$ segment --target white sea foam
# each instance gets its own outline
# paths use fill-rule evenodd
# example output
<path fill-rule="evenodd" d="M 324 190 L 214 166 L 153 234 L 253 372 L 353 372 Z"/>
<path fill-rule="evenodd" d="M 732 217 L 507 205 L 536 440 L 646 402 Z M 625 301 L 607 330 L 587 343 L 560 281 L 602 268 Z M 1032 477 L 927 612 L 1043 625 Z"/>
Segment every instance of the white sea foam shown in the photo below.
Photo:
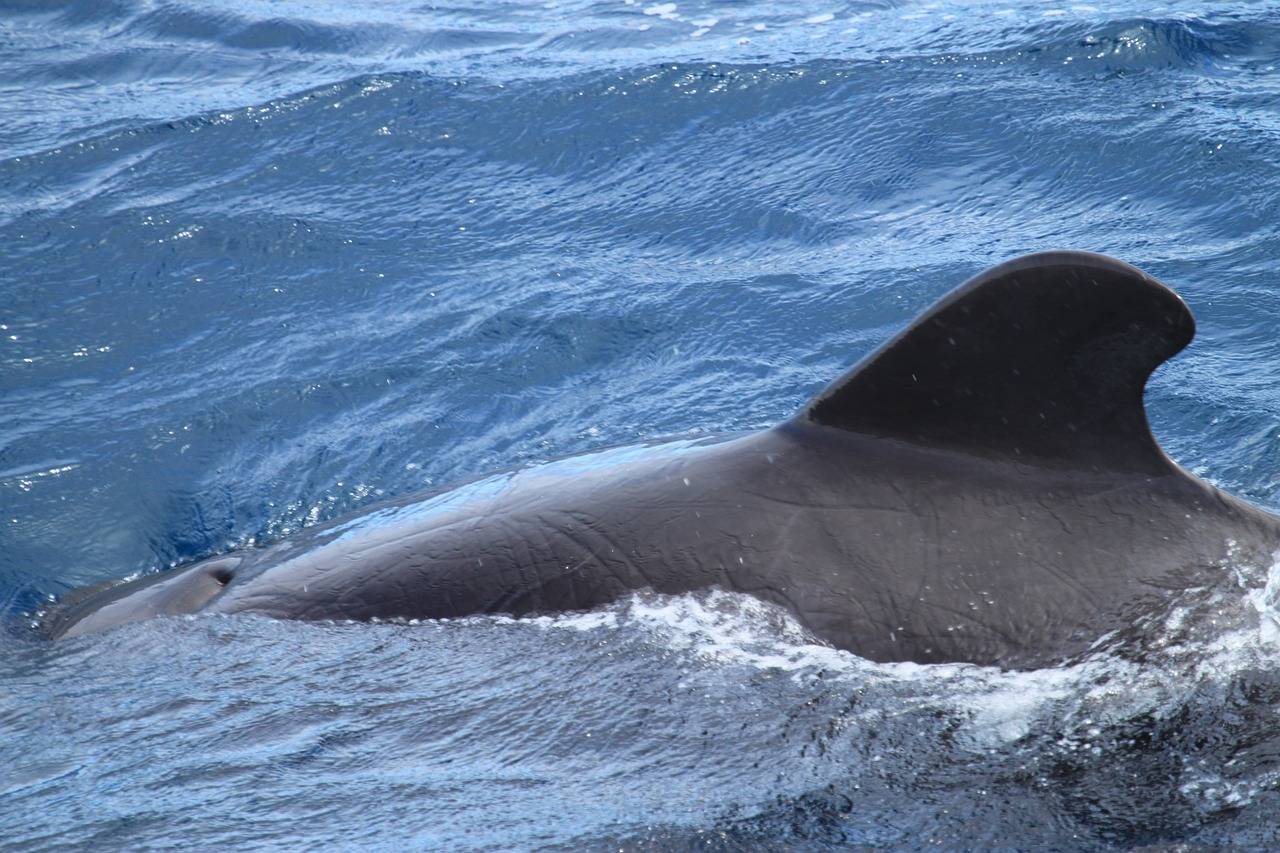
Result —
<path fill-rule="evenodd" d="M 656 16 L 663 19 L 670 20 L 679 20 L 677 13 L 677 3 L 662 3 L 646 7 L 643 11 L 644 15 Z"/>
<path fill-rule="evenodd" d="M 974 749 L 995 748 L 1018 740 L 1050 717 L 1089 728 L 1146 714 L 1160 717 L 1178 707 L 1198 685 L 1226 678 L 1264 659 L 1280 657 L 1280 559 L 1279 555 L 1266 570 L 1239 570 L 1240 577 L 1253 578 L 1243 589 L 1225 589 L 1198 608 L 1176 606 L 1151 624 L 1152 633 L 1143 640 L 1144 655 L 1132 659 L 1114 654 L 1101 641 L 1096 652 L 1067 664 L 1025 672 L 966 664 L 875 663 L 817 640 L 786 611 L 748 595 L 715 590 L 672 596 L 639 591 L 611 607 L 594 612 L 540 617 L 523 621 L 540 628 L 583 631 L 640 631 L 657 646 L 689 656 L 706 666 L 740 666 L 788 673 L 797 680 L 822 679 L 910 695 L 912 703 L 958 711 L 968 720 L 963 735 Z M 1086 738 L 1063 748 L 1093 749 Z M 1191 624 L 1208 612 L 1209 625 Z"/>
<path fill-rule="evenodd" d="M 1265 580 L 1261 587 L 1246 590 L 1246 601 L 1257 611 L 1259 618 L 1259 639 L 1268 645 L 1280 646 L 1280 554 L 1277 554 L 1266 573 Z"/>

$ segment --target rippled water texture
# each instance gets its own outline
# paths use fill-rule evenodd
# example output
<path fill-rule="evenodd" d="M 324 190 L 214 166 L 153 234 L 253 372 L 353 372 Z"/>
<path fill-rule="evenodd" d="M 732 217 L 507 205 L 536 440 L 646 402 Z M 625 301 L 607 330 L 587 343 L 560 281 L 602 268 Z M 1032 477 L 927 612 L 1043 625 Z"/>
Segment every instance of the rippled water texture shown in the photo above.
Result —
<path fill-rule="evenodd" d="M 430 625 L 292 625 L 257 618 L 161 620 L 52 646 L 26 634 L 27 614 L 69 589 L 269 540 L 379 499 L 594 447 L 771 425 L 963 278 L 1014 254 L 1060 246 L 1110 252 L 1173 284 L 1199 317 L 1198 341 L 1152 379 L 1147 404 L 1160 441 L 1183 466 L 1258 504 L 1280 506 L 1280 290 L 1275 286 L 1280 130 L 1280 6 L 885 3 L 361 3 L 0 0 L 0 601 L 9 630 L 0 640 L 0 847 L 19 849 L 190 847 L 528 848 L 837 846 L 1103 848 L 1178 843 L 1280 846 L 1279 568 L 1249 565 L 1206 623 L 1152 625 L 1151 653 L 1135 661 L 1103 652 L 1074 666 L 1017 675 L 966 667 L 878 666 L 815 644 L 783 616 L 741 596 L 636 597 L 600 613 L 536 620 L 477 619 Z"/>

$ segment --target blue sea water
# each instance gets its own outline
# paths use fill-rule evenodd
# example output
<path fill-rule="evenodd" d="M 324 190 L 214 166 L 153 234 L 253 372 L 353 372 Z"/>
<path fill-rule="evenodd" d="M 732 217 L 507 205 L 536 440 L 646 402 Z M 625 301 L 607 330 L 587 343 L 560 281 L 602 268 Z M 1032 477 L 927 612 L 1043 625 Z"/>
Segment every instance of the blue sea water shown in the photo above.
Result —
<path fill-rule="evenodd" d="M 0 0 L 0 606 L 0 848 L 15 850 L 209 848 L 282 849 L 1117 849 L 1177 845 L 1280 847 L 1280 567 L 1239 567 L 1240 595 L 1222 604 L 1224 629 L 1161 643 L 1141 662 L 1100 653 L 1073 665 L 1023 674 L 964 666 L 876 665 L 817 643 L 783 615 L 742 595 L 637 596 L 598 612 L 537 619 L 477 618 L 426 625 L 305 625 L 249 617 L 164 619 L 51 645 L 28 631 L 33 612 L 73 588 L 264 542 L 387 498 L 592 448 L 771 425 L 961 280 L 1004 258 L 1056 246 L 1105 252 L 1139 265 L 1179 289 L 1200 321 L 1197 342 L 1153 377 L 1146 400 L 1155 431 L 1173 458 L 1210 481 L 1263 506 L 1280 507 L 1280 70 L 1280 3 L 649 2 L 634 0 L 303 2 L 299 0 Z"/>

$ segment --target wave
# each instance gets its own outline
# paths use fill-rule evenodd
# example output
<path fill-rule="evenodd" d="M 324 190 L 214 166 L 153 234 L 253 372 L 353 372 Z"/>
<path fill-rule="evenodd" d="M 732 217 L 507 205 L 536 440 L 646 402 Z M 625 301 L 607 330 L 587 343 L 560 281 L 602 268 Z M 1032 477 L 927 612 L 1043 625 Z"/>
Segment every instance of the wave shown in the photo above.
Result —
<path fill-rule="evenodd" d="M 386 813 L 387 773 L 414 789 L 447 781 L 484 795 L 464 809 L 450 802 L 453 825 L 472 827 L 476 846 L 537 837 L 638 846 L 695 838 L 728 849 L 783 843 L 807 846 L 870 844 L 905 850 L 930 830 L 982 846 L 1051 846 L 1070 836 L 1084 847 L 1185 842 L 1267 844 L 1275 784 L 1273 708 L 1280 698 L 1274 627 L 1278 564 L 1240 569 L 1243 586 L 1194 613 L 1173 608 L 1148 628 L 1142 656 L 1104 648 L 1057 667 L 1023 673 L 966 665 L 876 664 L 817 643 L 785 613 L 745 595 L 713 591 L 676 597 L 641 593 L 596 612 L 518 619 L 491 616 L 392 624 L 299 624 L 251 616 L 195 616 L 160 619 L 6 658 L 1 669 L 77 713 L 78 728 L 34 759 L 11 756 L 22 801 L 46 804 L 41 825 L 69 838 L 106 830 L 100 820 L 77 821 L 49 793 L 93 784 L 100 774 L 115 774 L 122 793 L 147 784 L 170 792 L 157 812 L 172 816 L 196 790 L 205 804 L 235 800 L 263 762 L 274 767 L 284 795 L 304 773 L 310 803 L 327 803 L 326 786 L 333 780 L 367 812 L 359 818 L 338 807 L 291 831 L 293 840 L 321 837 L 340 821 L 351 833 L 384 838 L 371 818 Z M 75 750 L 94 749 L 141 730 L 140 753 L 111 752 L 91 768 L 78 765 Z M 6 694 L 0 715 L 19 734 L 43 719 L 33 706 Z M 280 831 L 271 797 L 250 808 L 258 835 Z M 110 707 L 95 702 L 105 683 L 134 685 Z M 240 824 L 214 819 L 201 837 L 221 837 Z M 553 811 L 570 794 L 583 805 L 568 814 Z M 1206 630 L 1203 641 L 1185 642 L 1193 624 Z M 510 817 L 499 825 L 491 820 L 496 801 Z M 687 786 L 699 796 L 671 797 L 672 786 Z M 439 811 L 429 796 L 418 804 L 433 819 Z M 401 818 L 398 833 L 425 831 Z M 627 808 L 611 806 L 626 791 Z"/>
<path fill-rule="evenodd" d="M 291 4 L 264 9 L 168 3 L 158 7 L 124 0 L 114 3 L 12 4 L 14 39 L 0 55 L 0 86 L 7 88 L 9 121 L 0 135 L 0 147 L 19 154 L 65 142 L 84 127 L 236 108 L 343 79 L 371 74 L 426 73 L 439 78 L 507 83 L 626 71 L 667 62 L 740 66 L 833 62 L 926 66 L 941 72 L 992 65 L 1029 74 L 1052 72 L 1069 78 L 1177 70 L 1216 74 L 1262 73 L 1277 54 L 1277 32 L 1265 8 L 1203 16 L 1175 8 L 1161 18 L 1139 17 L 1121 4 L 1102 9 L 1082 4 L 1046 9 L 1038 5 L 856 4 L 840 9 L 782 11 L 765 2 L 731 6 L 592 2 L 547 4 L 535 13 L 460 4 L 447 10 L 409 5 L 344 9 Z M 40 108 L 52 98 L 60 105 L 56 112 Z"/>

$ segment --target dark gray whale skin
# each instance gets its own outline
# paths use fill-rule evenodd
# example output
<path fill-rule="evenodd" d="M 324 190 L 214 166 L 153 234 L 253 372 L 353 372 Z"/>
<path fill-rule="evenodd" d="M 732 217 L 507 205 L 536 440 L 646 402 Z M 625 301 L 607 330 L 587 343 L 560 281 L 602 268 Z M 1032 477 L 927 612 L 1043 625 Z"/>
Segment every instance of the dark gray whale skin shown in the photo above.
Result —
<path fill-rule="evenodd" d="M 161 614 L 249 612 L 301 620 L 427 619 L 486 613 L 528 614 L 590 609 L 642 588 L 673 594 L 712 587 L 743 592 L 780 605 L 832 645 L 876 661 L 969 662 L 1013 668 L 1041 667 L 1072 657 L 1181 590 L 1226 583 L 1228 559 L 1266 559 L 1280 547 L 1280 520 L 1191 476 L 1166 457 L 1151 435 L 1142 402 L 1149 373 L 1191 341 L 1195 327 L 1189 310 L 1171 290 L 1130 265 L 1088 252 L 1050 252 L 1003 263 L 962 285 L 828 388 L 788 422 L 746 435 L 605 451 L 486 478 L 441 494 L 398 500 L 305 532 L 267 549 L 240 551 L 72 598 L 46 623 L 53 636 L 74 636 Z"/>

